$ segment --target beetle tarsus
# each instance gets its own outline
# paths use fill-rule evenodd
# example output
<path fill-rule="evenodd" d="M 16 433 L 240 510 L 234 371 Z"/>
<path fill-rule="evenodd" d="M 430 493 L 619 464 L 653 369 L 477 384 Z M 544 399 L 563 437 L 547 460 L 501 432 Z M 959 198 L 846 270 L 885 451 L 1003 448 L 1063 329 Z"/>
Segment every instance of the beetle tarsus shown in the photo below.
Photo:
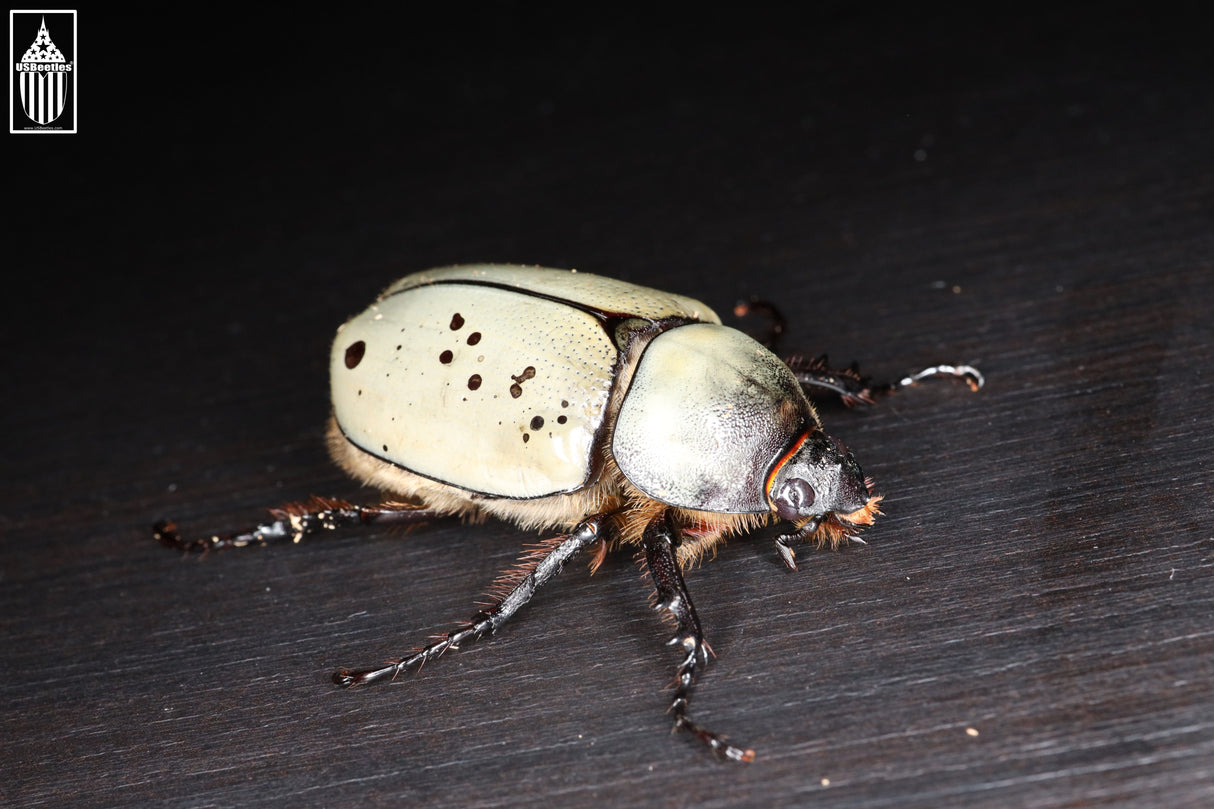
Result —
<path fill-rule="evenodd" d="M 344 688 L 371 683 L 384 679 L 389 679 L 393 678 L 402 671 L 408 668 L 411 661 L 391 661 L 382 667 L 356 670 L 341 668 L 331 676 L 334 683 Z"/>
<path fill-rule="evenodd" d="M 178 533 L 176 523 L 164 520 L 153 527 L 153 536 L 160 544 L 188 553 L 203 553 L 282 541 L 298 542 L 307 536 L 346 527 L 392 524 L 417 524 L 447 515 L 443 511 L 406 504 L 387 503 L 372 507 L 359 506 L 340 500 L 314 496 L 305 502 L 289 504 L 270 510 L 275 520 L 260 524 L 244 532 L 185 540 Z"/>
<path fill-rule="evenodd" d="M 984 377 L 978 369 L 968 365 L 936 365 L 905 377 L 889 387 L 895 389 L 912 386 L 923 379 L 935 376 L 950 376 L 965 382 L 975 393 L 982 388 L 985 382 Z"/>
<path fill-rule="evenodd" d="M 737 747 L 728 743 L 723 736 L 708 731 L 685 717 L 681 720 L 676 720 L 674 730 L 686 730 L 702 741 L 717 758 L 724 760 L 735 761 L 743 763 L 751 763 L 755 757 L 755 751 L 749 748 L 745 749 Z"/>
<path fill-rule="evenodd" d="M 287 530 L 282 521 L 261 524 L 248 531 L 225 535 L 216 535 L 192 539 L 183 539 L 179 534 L 176 523 L 169 521 L 162 521 L 153 526 L 153 536 L 161 545 L 187 553 L 201 553 L 256 544 L 262 545 L 287 537 Z"/>
<path fill-rule="evenodd" d="M 569 534 L 546 542 L 541 553 L 533 552 L 526 557 L 531 563 L 511 579 L 512 585 L 493 600 L 491 604 L 480 610 L 458 629 L 440 636 L 437 640 L 409 656 L 380 667 L 353 670 L 345 668 L 338 669 L 332 676 L 333 682 L 341 687 L 350 687 L 393 678 L 402 672 L 416 668 L 452 649 L 458 649 L 461 644 L 492 634 L 530 600 L 539 587 L 559 574 L 568 560 L 582 550 L 597 542 L 604 517 L 600 516 L 584 520 Z"/>
<path fill-rule="evenodd" d="M 708 730 L 691 720 L 688 714 L 689 699 L 698 669 L 707 663 L 708 649 L 699 620 L 685 584 L 676 554 L 677 537 L 667 518 L 663 516 L 646 527 L 642 540 L 646 565 L 656 588 L 658 606 L 670 611 L 677 624 L 677 633 L 670 643 L 681 645 L 686 653 L 677 670 L 675 693 L 670 708 L 675 729 L 686 730 L 703 743 L 717 756 L 726 760 L 748 762 L 754 759 L 754 751 L 729 744 L 723 736 Z"/>

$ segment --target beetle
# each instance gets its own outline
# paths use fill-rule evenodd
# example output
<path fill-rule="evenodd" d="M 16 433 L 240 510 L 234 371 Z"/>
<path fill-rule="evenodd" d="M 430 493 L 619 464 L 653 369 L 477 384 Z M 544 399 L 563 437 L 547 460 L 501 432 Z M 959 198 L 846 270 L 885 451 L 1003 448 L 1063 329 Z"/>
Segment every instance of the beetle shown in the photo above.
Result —
<path fill-rule="evenodd" d="M 419 523 L 450 515 L 476 520 L 490 515 L 527 528 L 559 531 L 497 580 L 490 606 L 420 650 L 379 667 L 336 671 L 333 681 L 345 687 L 392 678 L 468 641 L 494 633 L 577 553 L 593 548 L 592 572 L 612 547 L 636 547 L 656 590 L 656 606 L 672 615 L 681 652 L 670 710 L 675 728 L 687 731 L 724 759 L 750 762 L 755 754 L 693 721 L 688 712 L 690 692 L 710 650 L 681 572 L 728 538 L 771 526 L 782 563 L 795 570 L 795 547 L 803 541 L 836 546 L 875 520 L 881 499 L 848 448 L 825 432 L 805 390 L 824 389 L 853 404 L 939 374 L 961 378 L 977 391 L 983 376 L 971 366 L 934 366 L 891 385 L 874 386 L 853 367 L 833 371 L 824 358 L 782 360 L 750 335 L 723 325 L 718 315 L 697 300 L 587 273 L 512 265 L 481 264 L 444 267 L 410 275 L 391 285 L 370 307 L 341 326 L 330 351 L 332 414 L 327 439 L 332 458 L 352 477 L 385 493 L 389 500 L 372 508 L 321 498 L 272 510 L 273 520 L 242 533 L 185 541 L 171 522 L 155 526 L 158 541 L 187 552 L 291 540 L 340 526 Z M 775 320 L 773 336 L 783 327 L 773 307 L 755 304 Z"/>

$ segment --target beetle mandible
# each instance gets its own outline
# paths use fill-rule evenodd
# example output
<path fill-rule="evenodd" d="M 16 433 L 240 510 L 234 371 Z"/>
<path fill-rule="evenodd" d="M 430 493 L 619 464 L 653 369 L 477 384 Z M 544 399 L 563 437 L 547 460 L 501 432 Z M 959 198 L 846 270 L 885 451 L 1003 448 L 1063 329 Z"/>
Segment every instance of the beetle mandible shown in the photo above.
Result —
<path fill-rule="evenodd" d="M 578 552 L 593 548 L 592 571 L 613 547 L 637 547 L 656 590 L 658 608 L 670 611 L 682 651 L 670 710 L 675 728 L 688 731 L 724 759 L 750 762 L 755 753 L 692 721 L 687 709 L 695 676 L 707 662 L 708 646 L 681 572 L 728 537 L 776 525 L 776 547 L 787 568 L 796 569 L 794 546 L 805 541 L 836 546 L 875 520 L 880 499 L 847 447 L 824 432 L 805 389 L 827 390 L 852 405 L 937 374 L 960 377 L 977 391 L 983 376 L 971 366 L 934 366 L 890 385 L 873 386 L 854 368 L 832 371 L 824 358 L 782 360 L 752 337 L 725 326 L 710 308 L 693 299 L 586 273 L 510 265 L 485 264 L 447 267 L 409 275 L 389 287 L 374 304 L 339 328 L 330 356 L 332 412 L 327 435 L 331 456 L 351 476 L 384 492 L 392 500 L 370 508 L 322 498 L 273 510 L 274 520 L 242 533 L 184 541 L 171 522 L 155 526 L 157 540 L 182 550 L 201 551 L 288 540 L 341 526 L 420 523 L 444 516 L 497 517 L 524 527 L 561 531 L 497 581 L 492 602 L 464 624 L 419 651 L 380 667 L 335 672 L 334 681 L 344 687 L 391 678 L 467 641 L 494 633 Z"/>

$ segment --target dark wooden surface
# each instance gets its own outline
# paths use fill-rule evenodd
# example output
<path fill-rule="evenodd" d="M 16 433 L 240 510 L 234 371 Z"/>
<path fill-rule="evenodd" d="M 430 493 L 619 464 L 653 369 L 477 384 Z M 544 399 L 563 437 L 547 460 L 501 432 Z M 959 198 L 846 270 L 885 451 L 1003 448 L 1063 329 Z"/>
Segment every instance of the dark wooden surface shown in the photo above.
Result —
<path fill-rule="evenodd" d="M 6 138 L 6 300 L 0 533 L 0 804 L 15 806 L 307 806 L 1204 807 L 1214 804 L 1214 525 L 1210 507 L 1214 180 L 1214 71 L 1196 21 L 1107 6 L 965 17 L 916 9 L 889 16 L 836 4 L 799 16 L 571 17 L 497 7 L 451 19 L 381 19 L 368 10 L 275 18 L 203 16 L 181 31 L 160 19 L 81 14 L 80 135 Z M 989 375 L 986 390 L 926 385 L 867 410 L 823 412 L 888 498 L 867 545 L 804 555 L 800 573 L 783 572 L 769 543 L 738 541 L 687 577 L 716 655 L 694 699 L 699 718 L 759 751 L 750 767 L 721 765 L 669 730 L 664 711 L 675 658 L 631 558 L 612 558 L 596 576 L 571 568 L 504 631 L 391 685 L 344 693 L 327 682 L 334 666 L 378 662 L 467 616 L 485 586 L 533 537 L 503 525 L 438 524 L 406 536 L 376 532 L 186 560 L 153 544 L 148 525 L 166 515 L 200 531 L 240 527 L 270 505 L 316 493 L 372 500 L 328 463 L 322 441 L 332 329 L 398 275 L 438 264 L 482 259 L 579 267 L 694 295 L 723 311 L 750 293 L 778 301 L 792 320 L 788 343 L 888 376 L 938 361 L 975 362 Z"/>

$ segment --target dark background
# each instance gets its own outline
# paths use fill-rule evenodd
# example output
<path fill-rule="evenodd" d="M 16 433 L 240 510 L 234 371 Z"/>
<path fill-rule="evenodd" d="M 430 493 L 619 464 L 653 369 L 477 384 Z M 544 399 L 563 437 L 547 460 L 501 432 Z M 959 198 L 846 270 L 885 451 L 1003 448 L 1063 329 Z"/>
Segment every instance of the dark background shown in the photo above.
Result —
<path fill-rule="evenodd" d="M 3 452 L 0 504 L 0 805 L 440 806 L 1203 807 L 1214 803 L 1214 524 L 1210 512 L 1211 313 L 1214 302 L 1214 71 L 1199 18 L 1146 5 L 883 12 L 840 2 L 782 14 L 757 9 L 639 16 L 494 4 L 437 17 L 385 17 L 361 7 L 271 18 L 206 10 L 189 19 L 80 12 L 78 136 L 6 136 Z M 923 385 L 866 410 L 822 409 L 829 430 L 847 442 L 888 499 L 864 546 L 801 555 L 802 570 L 785 574 L 769 542 L 736 541 L 687 578 L 716 655 L 695 696 L 696 715 L 759 753 L 752 766 L 723 765 L 669 729 L 665 709 L 676 656 L 629 555 L 613 557 L 593 579 L 576 564 L 499 634 L 386 686 L 346 693 L 327 682 L 334 666 L 380 662 L 467 616 L 482 590 L 536 536 L 502 525 L 437 524 L 405 536 L 373 530 L 280 547 L 184 559 L 152 543 L 149 524 L 166 516 L 200 532 L 244 526 L 269 506 L 315 493 L 374 500 L 330 465 L 322 444 L 332 330 L 398 276 L 439 264 L 488 260 L 582 268 L 695 296 L 722 311 L 751 293 L 779 302 L 791 322 L 787 343 L 888 377 L 940 361 L 978 364 L 990 382 L 978 395 L 952 384 Z"/>

